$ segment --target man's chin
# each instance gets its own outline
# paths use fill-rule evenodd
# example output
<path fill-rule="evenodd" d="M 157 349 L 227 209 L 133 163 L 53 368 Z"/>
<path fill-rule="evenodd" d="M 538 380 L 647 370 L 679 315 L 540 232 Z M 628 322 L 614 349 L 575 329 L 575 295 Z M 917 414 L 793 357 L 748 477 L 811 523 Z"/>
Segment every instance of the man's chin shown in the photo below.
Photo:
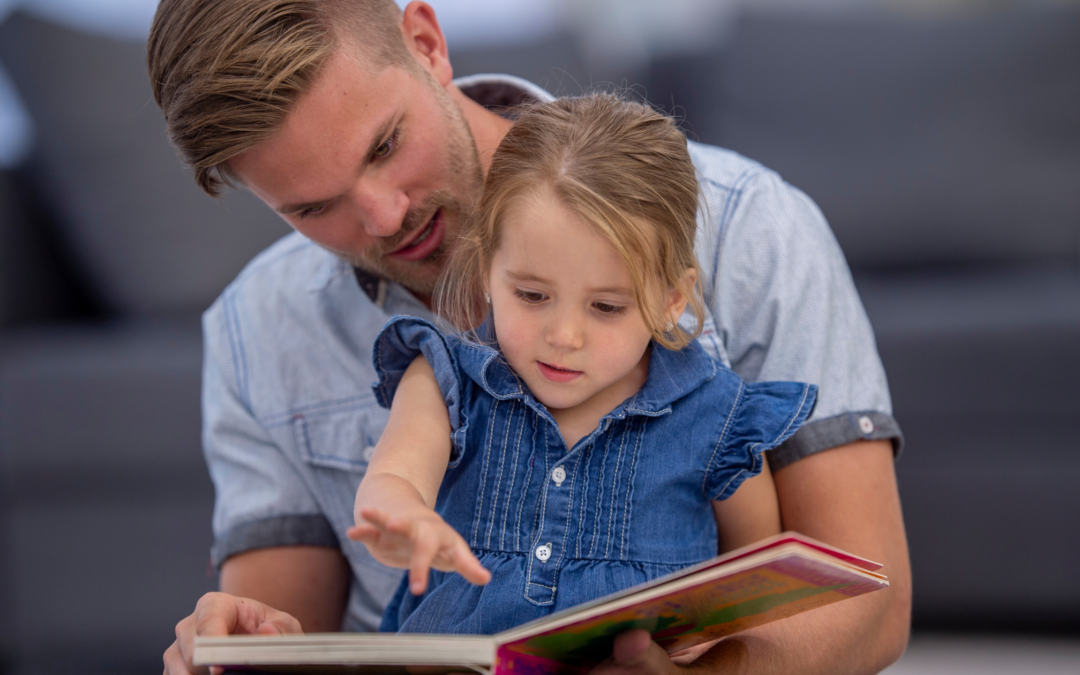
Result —
<path fill-rule="evenodd" d="M 384 258 L 376 262 L 367 257 L 327 249 L 341 260 L 358 269 L 399 284 L 415 294 L 429 297 L 433 295 L 440 275 L 445 257 L 441 251 L 437 251 L 424 260 L 408 263 L 386 263 Z"/>

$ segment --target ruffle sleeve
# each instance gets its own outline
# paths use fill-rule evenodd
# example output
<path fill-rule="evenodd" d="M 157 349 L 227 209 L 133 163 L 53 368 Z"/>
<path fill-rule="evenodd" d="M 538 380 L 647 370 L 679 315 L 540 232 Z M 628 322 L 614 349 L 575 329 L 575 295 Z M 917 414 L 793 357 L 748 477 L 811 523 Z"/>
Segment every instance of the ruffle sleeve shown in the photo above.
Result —
<path fill-rule="evenodd" d="M 730 497 L 746 479 L 760 473 L 764 460 L 763 453 L 779 445 L 793 435 L 810 414 L 815 404 L 818 389 L 816 385 L 793 382 L 756 382 L 742 384 L 735 403 L 724 423 L 707 469 L 705 492 L 710 500 L 722 500 Z"/>
<path fill-rule="evenodd" d="M 394 316 L 384 327 L 377 337 L 373 349 L 373 362 L 378 378 L 372 386 L 378 403 L 385 408 L 390 408 L 395 393 L 406 370 L 416 357 L 423 353 L 433 370 L 448 410 L 451 428 L 452 451 L 449 466 L 453 467 L 459 460 L 463 449 L 468 422 L 463 412 L 461 377 L 458 361 L 451 340 L 432 324 L 425 320 L 408 316 Z"/>

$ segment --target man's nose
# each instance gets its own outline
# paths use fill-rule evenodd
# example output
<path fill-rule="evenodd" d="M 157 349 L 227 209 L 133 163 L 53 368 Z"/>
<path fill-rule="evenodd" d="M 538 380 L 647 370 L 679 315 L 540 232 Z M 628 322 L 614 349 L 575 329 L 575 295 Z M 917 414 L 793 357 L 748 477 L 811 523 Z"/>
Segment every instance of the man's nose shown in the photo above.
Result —
<path fill-rule="evenodd" d="M 546 340 L 551 347 L 561 350 L 567 350 L 582 349 L 584 342 L 584 328 L 582 318 L 579 313 L 570 309 L 557 309 L 553 313 L 546 332 Z"/>
<path fill-rule="evenodd" d="M 360 183 L 353 190 L 353 199 L 359 211 L 359 217 L 367 234 L 376 237 L 386 237 L 396 234 L 400 229 L 410 205 L 408 196 L 404 191 L 376 184 Z"/>

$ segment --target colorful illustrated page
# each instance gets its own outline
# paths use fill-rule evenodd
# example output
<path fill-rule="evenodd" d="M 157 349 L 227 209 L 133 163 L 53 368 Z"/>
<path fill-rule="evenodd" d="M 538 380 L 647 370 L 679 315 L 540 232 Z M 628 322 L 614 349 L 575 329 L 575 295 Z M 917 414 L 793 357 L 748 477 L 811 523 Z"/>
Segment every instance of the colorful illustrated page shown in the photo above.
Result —
<path fill-rule="evenodd" d="M 655 641 L 669 652 L 674 652 L 810 609 L 886 587 L 888 582 L 878 581 L 807 558 L 791 555 L 613 612 L 501 646 L 496 655 L 495 673 L 521 675 L 566 675 L 584 673 L 609 655 L 614 637 L 625 630 L 636 628 L 648 630 Z"/>

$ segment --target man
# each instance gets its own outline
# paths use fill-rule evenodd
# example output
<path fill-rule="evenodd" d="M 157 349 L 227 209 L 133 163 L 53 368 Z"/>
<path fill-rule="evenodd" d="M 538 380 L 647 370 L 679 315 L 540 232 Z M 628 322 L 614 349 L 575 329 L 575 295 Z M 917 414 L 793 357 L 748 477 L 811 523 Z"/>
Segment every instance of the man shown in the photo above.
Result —
<path fill-rule="evenodd" d="M 371 397 L 371 344 L 383 322 L 397 312 L 431 317 L 428 302 L 454 233 L 478 192 L 493 153 L 512 121 L 498 112 L 546 93 L 513 78 L 453 80 L 446 44 L 432 8 L 414 1 L 401 12 L 391 0 L 163 0 L 155 19 L 148 50 L 151 80 L 172 139 L 206 191 L 215 195 L 227 181 L 250 189 L 297 230 L 256 258 L 205 315 L 204 446 L 216 490 L 214 563 L 220 567 L 222 593 L 206 595 L 177 627 L 177 641 L 164 655 L 167 673 L 189 673 L 194 635 L 373 629 L 399 578 L 342 535 L 352 521 L 352 498 L 386 418 Z M 719 673 L 873 673 L 899 658 L 907 641 L 911 580 L 892 459 L 900 438 L 870 330 L 839 249 L 814 204 L 763 167 L 727 151 L 691 143 L 706 206 L 697 247 L 710 314 L 701 343 L 745 378 L 813 381 L 821 387 L 816 413 L 794 438 L 771 454 L 784 526 L 885 563 L 892 588 L 725 639 L 686 668 Z M 654 673 L 681 671 L 641 630 L 621 636 L 601 673 Z"/>

